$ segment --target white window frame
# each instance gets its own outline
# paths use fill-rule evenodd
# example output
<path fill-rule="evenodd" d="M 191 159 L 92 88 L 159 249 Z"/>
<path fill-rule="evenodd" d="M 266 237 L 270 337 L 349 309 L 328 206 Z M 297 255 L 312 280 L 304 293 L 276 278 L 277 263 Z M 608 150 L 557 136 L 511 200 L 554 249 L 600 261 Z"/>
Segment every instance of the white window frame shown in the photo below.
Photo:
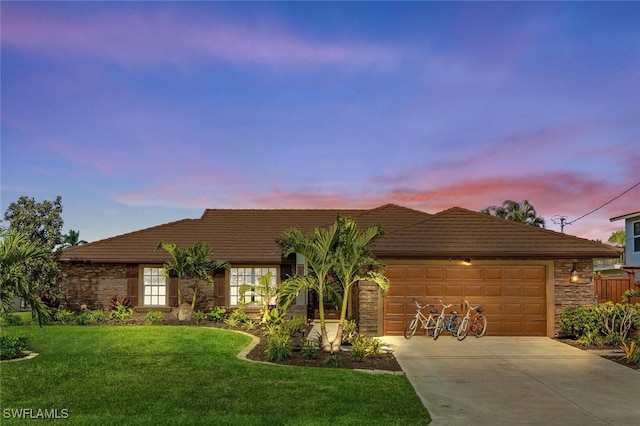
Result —
<path fill-rule="evenodd" d="M 246 293 L 244 298 L 253 297 L 252 301 L 247 299 L 245 303 L 240 303 L 240 297 L 239 290 L 242 285 L 251 285 L 256 284 L 258 279 L 270 272 L 272 273 L 271 286 L 278 286 L 279 274 L 279 266 L 238 266 L 230 268 L 229 275 L 229 307 L 244 306 L 262 306 L 262 302 L 257 295 L 252 296 Z"/>
<path fill-rule="evenodd" d="M 159 265 L 141 265 L 140 301 L 139 305 L 143 307 L 169 307 L 169 283 L 165 276 L 163 267 Z"/>

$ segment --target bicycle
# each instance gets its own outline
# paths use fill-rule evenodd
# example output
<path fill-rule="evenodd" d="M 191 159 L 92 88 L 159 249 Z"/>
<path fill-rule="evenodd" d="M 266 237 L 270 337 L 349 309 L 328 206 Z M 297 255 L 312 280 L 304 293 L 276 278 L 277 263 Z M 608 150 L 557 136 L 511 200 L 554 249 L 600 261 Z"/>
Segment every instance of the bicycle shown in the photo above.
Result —
<path fill-rule="evenodd" d="M 467 306 L 467 311 L 457 331 L 457 338 L 460 342 L 466 338 L 470 331 L 474 333 L 477 338 L 481 337 L 485 334 L 487 326 L 486 318 L 484 315 L 482 306 L 471 307 L 469 303 L 464 299 L 461 300 Z M 470 314 L 474 314 L 472 319 Z"/>
<path fill-rule="evenodd" d="M 419 322 L 421 325 L 422 329 L 426 330 L 427 336 L 433 336 L 433 331 L 436 325 L 436 321 L 434 315 L 437 314 L 437 310 L 433 309 L 430 310 L 430 314 L 427 318 L 422 312 L 422 308 L 423 309 L 429 306 L 434 307 L 430 304 L 426 304 L 421 306 L 415 298 L 412 299 L 417 308 L 415 316 L 408 320 L 405 326 L 404 331 L 404 338 L 409 339 L 415 334 Z"/>
<path fill-rule="evenodd" d="M 455 310 L 452 311 L 447 315 L 444 310 L 454 305 L 450 304 L 445 304 L 441 299 L 437 299 L 443 308 L 441 312 L 436 321 L 436 326 L 434 330 L 433 335 L 434 340 L 437 340 L 440 334 L 445 330 L 449 331 L 453 337 L 456 333 L 462 321 L 462 319 Z"/>

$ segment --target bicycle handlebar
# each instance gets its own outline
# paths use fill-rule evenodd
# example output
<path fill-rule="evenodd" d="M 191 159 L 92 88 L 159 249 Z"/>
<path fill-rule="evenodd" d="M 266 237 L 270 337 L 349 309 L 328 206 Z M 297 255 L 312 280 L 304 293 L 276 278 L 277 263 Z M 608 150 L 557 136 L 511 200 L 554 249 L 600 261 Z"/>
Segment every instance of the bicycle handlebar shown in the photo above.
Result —
<path fill-rule="evenodd" d="M 463 299 L 460 300 L 466 305 L 468 311 L 475 310 L 477 311 L 480 307 L 481 308 L 483 307 L 480 305 L 473 307 L 471 306 L 467 300 Z"/>
<path fill-rule="evenodd" d="M 417 300 L 418 299 L 414 298 L 413 299 L 414 304 L 419 308 L 417 309 L 423 309 L 430 306 L 435 306 L 433 305 L 428 303 L 424 305 L 420 305 Z"/>

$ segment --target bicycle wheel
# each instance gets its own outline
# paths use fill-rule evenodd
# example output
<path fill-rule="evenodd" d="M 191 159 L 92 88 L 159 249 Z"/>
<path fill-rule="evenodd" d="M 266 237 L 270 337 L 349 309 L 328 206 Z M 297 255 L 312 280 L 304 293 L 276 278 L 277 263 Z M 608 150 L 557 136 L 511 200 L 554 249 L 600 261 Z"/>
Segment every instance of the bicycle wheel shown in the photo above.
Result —
<path fill-rule="evenodd" d="M 418 321 L 417 317 L 413 317 L 409 320 L 408 320 L 405 326 L 404 331 L 404 336 L 406 339 L 410 339 L 415 333 L 417 329 Z"/>
<path fill-rule="evenodd" d="M 426 332 L 428 336 L 433 337 L 435 328 L 436 328 L 436 320 L 433 316 L 429 316 L 427 320 L 426 325 Z"/>
<path fill-rule="evenodd" d="M 437 340 L 439 336 L 442 332 L 443 331 L 445 326 L 443 317 L 438 317 L 437 322 L 436 320 L 436 325 L 433 331 L 433 336 L 434 340 Z"/>
<path fill-rule="evenodd" d="M 469 332 L 470 326 L 470 321 L 468 317 L 464 317 L 459 327 L 458 328 L 456 335 L 457 339 L 460 341 L 464 340 L 467 336 Z"/>
<path fill-rule="evenodd" d="M 462 317 L 458 316 L 455 316 L 452 321 L 453 322 L 450 324 L 450 328 L 451 336 L 455 338 L 462 322 Z"/>
<path fill-rule="evenodd" d="M 487 326 L 487 324 L 486 317 L 483 315 L 479 315 L 476 320 L 475 329 L 475 335 L 477 338 L 481 337 L 485 334 Z"/>

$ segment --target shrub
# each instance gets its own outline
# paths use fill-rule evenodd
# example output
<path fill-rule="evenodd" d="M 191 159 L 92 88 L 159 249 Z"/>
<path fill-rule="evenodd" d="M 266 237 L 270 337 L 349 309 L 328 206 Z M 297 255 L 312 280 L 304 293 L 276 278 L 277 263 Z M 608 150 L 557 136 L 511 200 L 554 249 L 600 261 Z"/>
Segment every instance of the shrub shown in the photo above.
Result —
<path fill-rule="evenodd" d="M 597 310 L 600 315 L 602 327 L 602 333 L 605 337 L 605 341 L 616 346 L 627 340 L 628 336 L 635 330 L 640 320 L 640 305 L 622 304 L 614 304 L 610 301 L 599 306 Z"/>
<path fill-rule="evenodd" d="M 91 310 L 87 311 L 88 319 L 90 323 L 100 323 L 105 321 L 106 320 L 106 316 L 105 311 L 104 311 L 100 309 L 95 309 L 97 310 Z"/>
<path fill-rule="evenodd" d="M 223 308 L 219 306 L 215 306 L 208 314 L 207 312 L 207 318 L 211 321 L 215 323 L 222 322 L 224 321 L 226 314 L 226 309 Z"/>
<path fill-rule="evenodd" d="M 292 351 L 290 343 L 290 336 L 286 334 L 277 334 L 270 337 L 267 343 L 267 348 L 265 351 L 266 356 L 269 361 L 281 361 L 284 359 L 292 356 Z"/>
<path fill-rule="evenodd" d="M 225 323 L 234 328 L 240 325 L 238 324 L 251 322 L 250 318 L 242 308 L 237 308 L 229 315 L 227 319 L 224 320 Z"/>
<path fill-rule="evenodd" d="M 283 326 L 285 332 L 292 336 L 297 333 L 303 332 L 306 325 L 306 316 L 302 314 L 295 314 L 292 318 L 284 323 Z"/>
<path fill-rule="evenodd" d="M 196 324 L 200 324 L 206 319 L 207 315 L 207 314 L 201 311 L 195 311 L 192 316 L 193 320 Z"/>
<path fill-rule="evenodd" d="M 364 336 L 358 336 L 352 340 L 351 357 L 354 361 L 361 362 L 363 361 L 365 357 L 367 352 L 368 346 L 367 338 Z"/>
<path fill-rule="evenodd" d="M 79 314 L 75 317 L 75 321 L 77 325 L 86 325 L 86 324 L 90 323 L 90 316 L 89 311 L 85 310 Z"/>
<path fill-rule="evenodd" d="M 55 319 L 60 322 L 64 324 L 68 324 L 74 320 L 75 316 L 71 311 L 64 309 L 60 309 L 55 315 Z"/>
<path fill-rule="evenodd" d="M 348 320 L 344 322 L 343 329 L 343 335 L 342 340 L 346 343 L 352 343 L 352 342 L 356 337 L 358 332 L 357 331 L 357 325 L 355 320 Z"/>
<path fill-rule="evenodd" d="M 163 323 L 165 319 L 165 317 L 163 313 L 159 311 L 155 311 L 152 310 L 148 311 L 145 317 L 145 321 L 153 325 L 159 325 Z"/>
<path fill-rule="evenodd" d="M 116 321 L 117 323 L 126 324 L 132 319 L 133 315 L 133 311 L 131 308 L 121 304 L 118 304 L 116 309 L 111 311 L 109 314 L 109 318 Z"/>
<path fill-rule="evenodd" d="M 590 330 L 581 335 L 578 339 L 578 343 L 584 346 L 600 346 L 604 344 L 604 340 L 602 336 L 598 330 Z"/>
<path fill-rule="evenodd" d="M 301 351 L 303 358 L 308 359 L 315 359 L 317 356 L 317 352 L 319 348 L 316 340 L 310 340 L 303 338 L 301 342 Z"/>
<path fill-rule="evenodd" d="M 333 354 L 329 355 L 328 355 L 324 358 L 323 363 L 325 366 L 332 367 L 339 367 L 339 360 L 337 356 Z"/>
<path fill-rule="evenodd" d="M 7 336 L 0 336 L 0 359 L 4 360 L 17 358 L 21 355 L 22 351 L 26 350 L 26 338 Z"/>
<path fill-rule="evenodd" d="M 7 314 L 1 317 L 0 318 L 0 324 L 4 325 L 5 326 L 17 326 L 22 324 L 22 320 L 21 319 L 18 315 L 12 314 Z"/>
<path fill-rule="evenodd" d="M 565 335 L 577 338 L 592 330 L 600 330 L 600 317 L 595 307 L 586 306 L 566 307 L 562 312 L 559 319 L 559 325 Z"/>
<path fill-rule="evenodd" d="M 109 310 L 112 311 L 117 310 L 120 304 L 121 305 L 130 308 L 132 308 L 131 300 L 129 298 L 125 297 L 120 297 L 116 294 L 114 294 L 111 298 L 109 302 Z"/>

